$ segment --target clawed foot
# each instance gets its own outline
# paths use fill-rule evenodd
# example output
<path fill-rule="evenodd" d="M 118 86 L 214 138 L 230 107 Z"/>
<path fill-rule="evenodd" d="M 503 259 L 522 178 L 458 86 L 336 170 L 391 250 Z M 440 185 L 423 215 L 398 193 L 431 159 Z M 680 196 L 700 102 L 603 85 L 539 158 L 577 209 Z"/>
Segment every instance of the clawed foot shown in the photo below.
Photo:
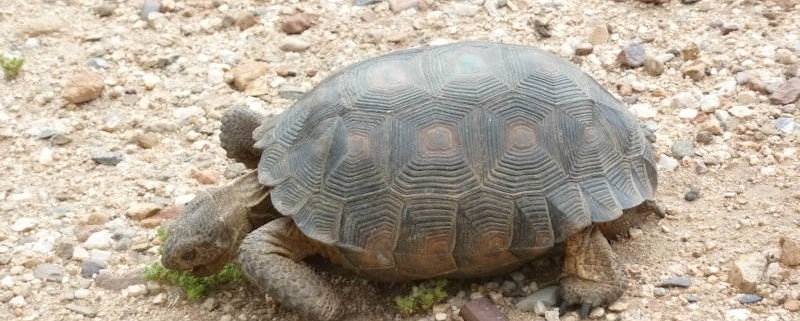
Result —
<path fill-rule="evenodd" d="M 584 280 L 572 276 L 568 276 L 561 281 L 560 296 L 559 294 L 560 304 L 560 314 L 564 313 L 574 306 L 580 306 L 579 315 L 581 319 L 587 318 L 593 307 L 609 305 L 615 301 L 623 294 L 624 290 L 621 286 Z"/>

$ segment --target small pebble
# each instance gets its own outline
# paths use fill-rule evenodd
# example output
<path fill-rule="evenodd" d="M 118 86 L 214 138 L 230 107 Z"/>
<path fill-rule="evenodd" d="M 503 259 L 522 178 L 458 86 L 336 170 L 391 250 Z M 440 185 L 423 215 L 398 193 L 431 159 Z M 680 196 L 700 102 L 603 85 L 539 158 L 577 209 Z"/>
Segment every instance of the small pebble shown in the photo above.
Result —
<path fill-rule="evenodd" d="M 76 313 L 92 318 L 96 316 L 97 314 L 97 309 L 93 307 L 89 306 L 81 305 L 73 303 L 72 303 L 65 305 L 66 309 L 67 309 Z"/>
<path fill-rule="evenodd" d="M 398 13 L 410 9 L 415 9 L 419 7 L 419 0 L 389 0 L 389 4 L 390 10 L 394 13 Z M 364 0 L 359 0 L 362 1 Z"/>
<path fill-rule="evenodd" d="M 665 68 L 663 63 L 657 59 L 651 56 L 646 56 L 643 63 L 645 71 L 649 74 L 653 76 L 659 76 L 664 73 Z"/>
<path fill-rule="evenodd" d="M 125 294 L 126 292 L 127 296 L 134 297 L 142 296 L 147 294 L 147 289 L 145 285 L 143 284 L 135 284 L 128 286 L 125 290 Z"/>
<path fill-rule="evenodd" d="M 516 305 L 519 310 L 532 312 L 536 310 L 536 303 L 541 302 L 545 308 L 554 306 L 557 300 L 558 288 L 557 286 L 550 286 L 539 290 L 528 296 L 519 301 Z"/>
<path fill-rule="evenodd" d="M 100 271 L 106 267 L 102 264 L 90 260 L 84 261 L 81 265 L 81 269 L 80 273 L 83 278 L 91 278 L 95 275 L 100 273 Z"/>
<path fill-rule="evenodd" d="M 688 303 L 694 303 L 698 301 L 698 299 L 697 295 L 693 294 L 685 294 L 684 297 Z"/>
<path fill-rule="evenodd" d="M 296 37 L 287 37 L 284 41 L 280 46 L 279 49 L 283 51 L 292 52 L 302 52 L 308 49 L 311 45 L 311 43 Z"/>
<path fill-rule="evenodd" d="M 584 56 L 588 55 L 592 53 L 594 48 L 592 44 L 590 43 L 582 43 L 575 47 L 575 55 L 580 56 Z"/>
<path fill-rule="evenodd" d="M 592 309 L 589 315 L 589 318 L 592 319 L 598 319 L 604 316 L 605 314 L 605 309 L 602 307 L 596 307 Z"/>
<path fill-rule="evenodd" d="M 86 73 L 79 74 L 70 79 L 65 86 L 62 92 L 62 95 L 64 99 L 71 103 L 78 104 L 93 100 L 101 96 L 104 86 L 103 76 L 97 73 L 91 72 L 84 72 Z"/>
<path fill-rule="evenodd" d="M 103 165 L 114 166 L 120 163 L 123 159 L 123 154 L 119 152 L 105 152 L 92 155 L 92 159 L 95 163 Z"/>
<path fill-rule="evenodd" d="M 295 34 L 300 34 L 311 27 L 315 24 L 316 16 L 306 13 L 300 13 L 287 17 L 284 19 L 281 25 L 281 29 L 284 33 L 292 35 Z"/>
<path fill-rule="evenodd" d="M 35 278 L 41 279 L 46 281 L 57 282 L 61 282 L 63 275 L 63 267 L 59 265 L 47 263 L 43 263 L 36 266 L 33 273 Z"/>
<path fill-rule="evenodd" d="M 737 300 L 742 304 L 750 304 L 759 302 L 763 299 L 761 296 L 754 294 L 746 294 L 742 296 Z"/>
<path fill-rule="evenodd" d="M 34 218 L 23 217 L 16 220 L 14 224 L 11 227 L 11 231 L 16 232 L 27 232 L 32 230 L 37 227 L 39 221 Z"/>
<path fill-rule="evenodd" d="M 698 58 L 700 54 L 700 50 L 697 44 L 693 43 L 690 43 L 680 51 L 684 60 L 694 60 Z"/>
<path fill-rule="evenodd" d="M 87 249 L 110 249 L 112 245 L 113 241 L 112 237 L 110 232 L 106 230 L 102 230 L 97 232 L 92 233 L 86 240 L 83 245 Z"/>
<path fill-rule="evenodd" d="M 116 6 L 111 4 L 103 4 L 93 8 L 94 13 L 100 17 L 106 17 L 111 16 L 116 8 Z"/>
<path fill-rule="evenodd" d="M 8 303 L 11 307 L 20 308 L 21 308 L 27 305 L 27 303 L 24 298 L 23 296 L 18 295 L 10 299 Z"/>
<path fill-rule="evenodd" d="M 664 288 L 671 287 L 679 287 L 686 288 L 690 287 L 692 283 L 690 279 L 686 277 L 675 277 L 666 280 L 656 286 L 659 287 Z"/>
<path fill-rule="evenodd" d="M 160 138 L 158 134 L 150 132 L 141 133 L 136 135 L 134 139 L 138 146 L 144 149 L 149 149 L 155 147 L 160 142 Z"/>
<path fill-rule="evenodd" d="M 90 290 L 81 288 L 82 289 L 76 289 L 74 292 L 74 297 L 77 299 L 86 299 L 90 297 L 91 293 L 91 291 Z"/>
<path fill-rule="evenodd" d="M 610 305 L 606 308 L 610 311 L 615 312 L 622 312 L 628 310 L 629 306 L 628 302 L 618 300 Z"/>
<path fill-rule="evenodd" d="M 658 297 L 666 295 L 666 289 L 663 287 L 655 287 L 653 290 L 653 295 Z"/>
<path fill-rule="evenodd" d="M 645 52 L 644 48 L 640 43 L 636 42 L 631 42 L 623 48 L 623 50 L 619 53 L 617 57 L 617 61 L 624 67 L 634 68 L 639 67 L 643 65 L 645 60 Z"/>
<path fill-rule="evenodd" d="M 672 171 L 676 169 L 679 165 L 679 161 L 674 158 L 664 154 L 660 154 L 657 164 L 658 169 L 666 171 Z"/>
<path fill-rule="evenodd" d="M 144 21 L 148 19 L 150 14 L 152 13 L 156 13 L 161 11 L 161 5 L 158 1 L 152 0 L 145 0 L 142 5 L 141 10 L 141 17 Z"/>
<path fill-rule="evenodd" d="M 783 307 L 787 310 L 791 312 L 796 312 L 800 311 L 800 300 L 788 300 L 784 303 Z"/>
<path fill-rule="evenodd" d="M 704 130 L 700 130 L 696 135 L 695 140 L 700 143 L 704 144 L 708 144 L 712 142 L 713 142 L 713 138 L 714 136 L 710 131 Z"/>
<path fill-rule="evenodd" d="M 463 306 L 460 310 L 460 316 L 466 321 L 485 321 L 489 320 L 496 321 L 507 321 L 507 319 L 501 311 L 486 298 L 481 298 L 479 299 L 473 300 Z"/>
<path fill-rule="evenodd" d="M 685 194 L 684 199 L 687 201 L 694 201 L 699 197 L 700 193 L 700 191 L 699 190 L 695 188 L 692 188 Z"/>
<path fill-rule="evenodd" d="M 672 155 L 674 158 L 679 160 L 693 155 L 694 153 L 694 143 L 690 141 L 677 141 L 671 146 Z"/>

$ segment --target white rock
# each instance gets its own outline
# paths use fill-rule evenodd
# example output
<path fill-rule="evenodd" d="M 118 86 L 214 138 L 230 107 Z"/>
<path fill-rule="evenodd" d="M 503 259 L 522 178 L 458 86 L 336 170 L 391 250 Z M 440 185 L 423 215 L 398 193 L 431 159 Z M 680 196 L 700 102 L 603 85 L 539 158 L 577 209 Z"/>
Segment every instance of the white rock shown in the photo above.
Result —
<path fill-rule="evenodd" d="M 152 90 L 155 86 L 161 82 L 161 80 L 157 75 L 150 73 L 148 73 L 143 75 L 142 79 L 144 87 L 148 90 Z"/>
<path fill-rule="evenodd" d="M 605 309 L 602 307 L 597 307 L 592 309 L 590 314 L 589 315 L 590 318 L 593 319 L 598 319 L 604 316 L 605 314 Z"/>
<path fill-rule="evenodd" d="M 683 109 L 681 109 L 678 114 L 678 117 L 682 119 L 692 119 L 696 118 L 699 112 L 697 109 L 687 108 Z"/>
<path fill-rule="evenodd" d="M 18 295 L 18 296 L 13 297 L 12 299 L 8 301 L 8 304 L 13 307 L 19 308 L 23 307 L 27 304 L 23 296 Z"/>
<path fill-rule="evenodd" d="M 634 104 L 629 107 L 629 110 L 640 119 L 650 119 L 655 118 L 657 114 L 657 110 L 652 105 L 644 103 L 639 104 Z"/>
<path fill-rule="evenodd" d="M 740 118 L 747 118 L 751 117 L 755 114 L 754 110 L 746 106 L 742 105 L 738 105 L 729 109 L 728 112 L 735 117 Z"/>
<path fill-rule="evenodd" d="M 10 288 L 14 286 L 14 278 L 9 275 L 7 275 L 1 279 L 0 280 L 0 286 L 4 287 L 5 288 Z"/>
<path fill-rule="evenodd" d="M 737 82 L 734 78 L 730 78 L 719 83 L 719 93 L 722 95 L 727 97 L 735 95 L 737 92 Z"/>
<path fill-rule="evenodd" d="M 720 101 L 718 96 L 713 94 L 708 94 L 710 95 L 705 95 L 701 98 L 700 103 L 700 108 L 703 112 L 710 113 L 715 111 L 720 105 Z"/>
<path fill-rule="evenodd" d="M 38 162 L 42 164 L 48 164 L 52 163 L 53 159 L 54 150 L 48 147 L 43 147 L 39 152 L 38 158 Z"/>
<path fill-rule="evenodd" d="M 38 221 L 34 218 L 23 217 L 16 220 L 14 224 L 11 226 L 11 230 L 15 232 L 25 232 L 33 230 L 38 225 Z"/>
<path fill-rule="evenodd" d="M 777 171 L 776 167 L 772 166 L 765 166 L 760 169 L 760 173 L 763 175 L 768 176 L 774 176 L 777 172 Z"/>
<path fill-rule="evenodd" d="M 440 312 L 435 314 L 434 319 L 437 321 L 444 321 L 448 319 L 448 315 L 445 313 Z"/>
<path fill-rule="evenodd" d="M 672 171 L 676 169 L 679 165 L 679 161 L 674 158 L 665 154 L 661 154 L 658 161 L 657 166 L 659 170 Z"/>
<path fill-rule="evenodd" d="M 747 309 L 732 309 L 725 312 L 725 320 L 728 321 L 744 321 L 748 320 L 750 315 L 750 311 Z"/>
<path fill-rule="evenodd" d="M 228 64 L 211 63 L 208 67 L 207 72 L 207 82 L 212 85 L 216 85 L 221 84 L 225 82 L 225 73 L 230 67 Z"/>
<path fill-rule="evenodd" d="M 87 249 L 102 249 L 100 250 L 110 249 L 113 243 L 113 240 L 110 232 L 106 230 L 101 230 L 90 235 L 87 239 L 82 245 Z"/>
<path fill-rule="evenodd" d="M 81 262 L 89 259 L 90 255 L 88 251 L 84 248 L 79 246 L 77 246 L 73 249 L 72 260 L 73 260 Z"/>
<path fill-rule="evenodd" d="M 697 109 L 700 107 L 700 103 L 698 99 L 692 93 L 688 92 L 682 92 L 673 96 L 673 98 L 671 102 L 671 106 L 676 109 Z"/>
<path fill-rule="evenodd" d="M 544 316 L 546 321 L 556 321 L 560 320 L 559 313 L 559 312 L 560 311 L 556 310 L 545 311 Z"/>
<path fill-rule="evenodd" d="M 76 299 L 86 299 L 90 297 L 91 291 L 87 289 L 78 289 L 74 291 L 74 295 Z"/>
<path fill-rule="evenodd" d="M 136 285 L 131 285 L 127 287 L 124 291 L 124 295 L 131 297 L 135 297 L 142 296 L 147 294 L 147 290 L 145 285 L 141 284 L 134 284 Z"/>
<path fill-rule="evenodd" d="M 608 307 L 609 312 L 610 311 L 615 312 L 622 312 L 628 310 L 629 306 L 629 303 L 624 301 L 617 301 L 613 303 Z"/>

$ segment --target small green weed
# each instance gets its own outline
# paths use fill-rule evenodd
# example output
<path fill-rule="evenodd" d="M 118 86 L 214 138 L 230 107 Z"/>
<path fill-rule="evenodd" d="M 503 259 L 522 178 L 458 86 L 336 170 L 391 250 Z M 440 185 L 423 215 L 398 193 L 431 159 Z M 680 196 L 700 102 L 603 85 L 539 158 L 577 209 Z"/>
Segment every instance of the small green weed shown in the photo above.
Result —
<path fill-rule="evenodd" d="M 233 281 L 242 279 L 242 275 L 239 269 L 235 265 L 228 264 L 217 274 L 204 277 L 196 277 L 184 271 L 171 270 L 164 267 L 159 262 L 155 262 L 148 267 L 144 269 L 143 273 L 146 279 L 173 284 L 184 288 L 189 299 L 197 299 L 203 297 L 208 289 L 217 285 Z"/>
<path fill-rule="evenodd" d="M 188 298 L 193 300 L 203 297 L 208 289 L 218 285 L 242 279 L 243 275 L 237 266 L 227 263 L 219 273 L 213 275 L 202 277 L 196 277 L 184 271 L 171 270 L 166 268 L 159 262 L 155 262 L 143 270 L 144 277 L 149 280 L 173 284 L 182 287 L 185 291 Z M 163 227 L 159 227 L 156 231 L 159 239 L 163 242 L 166 240 L 167 235 L 166 231 Z M 163 253 L 163 246 L 159 248 L 159 253 Z"/>
<path fill-rule="evenodd" d="M 443 289 L 447 284 L 447 280 L 441 279 L 434 282 L 432 281 L 421 284 L 418 286 L 413 286 L 410 294 L 406 296 L 397 296 L 395 299 L 396 306 L 402 313 L 411 314 L 424 310 L 430 309 L 433 305 L 442 301 L 447 297 L 447 292 Z"/>
<path fill-rule="evenodd" d="M 12 79 L 16 77 L 19 73 L 24 62 L 24 58 L 8 58 L 4 55 L 0 55 L 0 66 L 3 70 L 7 79 Z"/>

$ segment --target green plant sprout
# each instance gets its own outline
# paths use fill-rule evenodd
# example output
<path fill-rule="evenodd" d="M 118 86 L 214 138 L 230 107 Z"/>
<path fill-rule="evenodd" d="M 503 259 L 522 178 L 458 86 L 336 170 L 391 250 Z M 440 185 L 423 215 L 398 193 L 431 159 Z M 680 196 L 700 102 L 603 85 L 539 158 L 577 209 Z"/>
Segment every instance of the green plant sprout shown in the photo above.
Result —
<path fill-rule="evenodd" d="M 24 62 L 24 59 L 16 57 L 9 58 L 3 55 L 0 55 L 0 66 L 3 70 L 7 79 L 12 79 L 16 77 L 19 73 Z"/>
<path fill-rule="evenodd" d="M 441 279 L 434 282 L 430 281 L 417 286 L 413 286 L 410 294 L 406 296 L 397 296 L 395 299 L 396 306 L 403 314 L 412 314 L 424 310 L 430 309 L 433 305 L 442 301 L 447 297 L 447 292 L 443 289 L 447 284 L 447 280 Z"/>
<path fill-rule="evenodd" d="M 164 267 L 161 263 L 157 261 L 144 269 L 143 274 L 146 279 L 166 283 L 177 285 L 184 289 L 188 298 L 192 300 L 204 297 L 207 290 L 221 284 L 239 280 L 243 277 L 241 272 L 237 266 L 230 264 L 226 264 L 221 271 L 213 275 L 202 277 L 197 277 L 192 275 L 185 271 L 170 270 Z M 156 231 L 159 239 L 163 242 L 166 240 L 167 235 L 166 231 L 163 227 L 159 227 Z M 163 252 L 163 244 L 159 249 L 159 253 Z"/>

